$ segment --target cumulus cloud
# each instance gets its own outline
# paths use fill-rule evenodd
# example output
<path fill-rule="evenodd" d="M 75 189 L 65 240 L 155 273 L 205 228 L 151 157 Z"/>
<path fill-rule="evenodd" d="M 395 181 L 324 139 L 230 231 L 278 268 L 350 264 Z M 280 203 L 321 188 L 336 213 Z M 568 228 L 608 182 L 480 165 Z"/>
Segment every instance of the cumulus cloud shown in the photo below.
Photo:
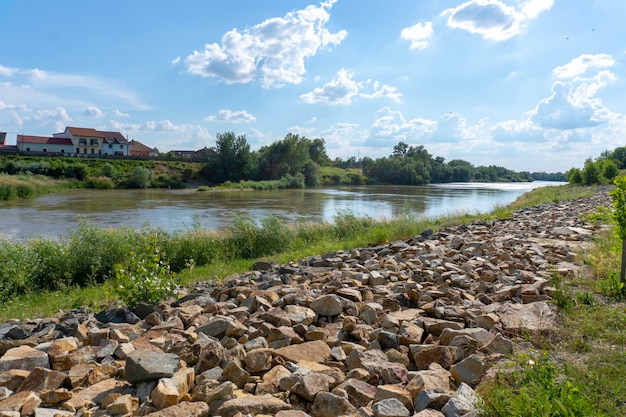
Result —
<path fill-rule="evenodd" d="M 305 102 L 311 104 L 318 103 L 334 105 L 344 105 L 351 104 L 354 97 L 358 96 L 369 99 L 376 98 L 385 97 L 397 102 L 401 95 L 394 86 L 382 85 L 377 81 L 367 80 L 359 83 L 352 78 L 354 74 L 350 73 L 345 69 L 342 69 L 337 72 L 337 76 L 332 80 L 323 86 L 315 88 L 313 91 L 301 95 L 300 99 Z"/>
<path fill-rule="evenodd" d="M 90 106 L 85 109 L 84 114 L 88 116 L 93 117 L 100 118 L 104 116 L 104 113 L 98 108 L 94 106 Z"/>
<path fill-rule="evenodd" d="M 38 120 L 52 120 L 57 121 L 68 122 L 72 120 L 67 113 L 66 109 L 60 106 L 53 109 L 48 109 L 40 110 L 36 112 L 34 118 Z"/>
<path fill-rule="evenodd" d="M 270 18 L 241 32 L 235 28 L 222 35 L 221 44 L 214 43 L 206 44 L 203 51 L 195 51 L 186 57 L 184 62 L 189 73 L 205 77 L 216 77 L 228 83 L 248 83 L 258 78 L 264 88 L 280 87 L 286 84 L 299 84 L 306 72 L 305 59 L 316 55 L 319 49 L 332 45 L 338 45 L 348 34 L 344 29 L 332 34 L 325 26 L 330 18 L 329 11 L 336 0 L 329 0 L 317 6 L 309 6 L 304 9 L 288 13 L 283 17 Z"/>
<path fill-rule="evenodd" d="M 242 123 L 248 123 L 256 121 L 256 117 L 244 110 L 237 111 L 233 111 L 226 109 L 222 109 L 218 111 L 217 115 L 210 115 L 204 120 L 219 122 Z"/>
<path fill-rule="evenodd" d="M 353 74 L 350 74 L 346 69 L 342 69 L 337 73 L 337 77 L 321 87 L 316 88 L 311 92 L 301 95 L 300 99 L 307 103 L 319 103 L 335 105 L 340 104 L 350 104 L 354 96 L 358 94 L 359 90 L 359 85 L 352 78 Z"/>
<path fill-rule="evenodd" d="M 594 78 L 570 82 L 557 81 L 552 87 L 552 95 L 540 101 L 534 109 L 528 113 L 528 119 L 541 127 L 557 129 L 573 129 L 597 126 L 606 122 L 615 116 L 596 95 L 610 81 L 615 79 L 615 75 L 608 71 L 602 71 Z"/>
<path fill-rule="evenodd" d="M 525 22 L 531 19 L 535 19 L 541 12 L 549 10 L 553 4 L 553 0 L 530 0 L 521 4 L 518 9 L 499 0 L 470 0 L 456 7 L 444 10 L 441 16 L 448 16 L 447 23 L 449 27 L 465 30 L 473 34 L 477 34 L 488 40 L 497 41 L 502 41 L 512 38 L 520 33 Z"/>
<path fill-rule="evenodd" d="M 427 47 L 429 39 L 433 36 L 432 22 L 427 22 L 425 23 L 418 23 L 412 26 L 405 28 L 401 30 L 401 35 L 402 39 L 408 40 L 411 42 L 410 49 L 423 49 Z"/>
<path fill-rule="evenodd" d="M 401 141 L 405 141 L 409 138 L 418 138 L 432 131 L 436 125 L 436 122 L 428 119 L 418 118 L 407 120 L 400 111 L 395 111 L 388 107 L 385 107 L 377 111 L 375 120 L 370 129 L 370 134 L 374 141 L 378 138 L 391 139 L 396 142 Z M 384 146 L 388 146 L 388 140 L 386 144 L 380 143 Z"/>
<path fill-rule="evenodd" d="M 316 133 L 316 129 L 313 127 L 305 127 L 297 125 L 295 125 L 287 128 L 288 131 L 292 133 L 300 135 L 306 137 L 314 137 Z"/>
<path fill-rule="evenodd" d="M 559 78 L 574 78 L 584 74 L 591 69 L 601 69 L 610 67 L 615 64 L 614 58 L 608 54 L 597 54 L 593 55 L 587 54 L 583 54 L 564 65 L 554 68 L 553 73 Z"/>
<path fill-rule="evenodd" d="M 15 74 L 18 70 L 15 68 L 11 68 L 0 65 L 0 75 L 9 77 Z"/>

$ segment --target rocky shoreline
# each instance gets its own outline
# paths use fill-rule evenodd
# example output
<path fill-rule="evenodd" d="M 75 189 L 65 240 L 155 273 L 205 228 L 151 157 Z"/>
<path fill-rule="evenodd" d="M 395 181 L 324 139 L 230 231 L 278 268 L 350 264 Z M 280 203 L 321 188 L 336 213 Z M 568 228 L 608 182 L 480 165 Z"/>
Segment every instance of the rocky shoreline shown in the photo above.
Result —
<path fill-rule="evenodd" d="M 381 416 L 477 416 L 478 395 L 473 390 L 489 377 L 492 366 L 515 350 L 518 336 L 551 331 L 557 324 L 555 312 L 549 301 L 554 290 L 549 281 L 555 272 L 564 275 L 578 273 L 574 251 L 592 237 L 595 227 L 580 220 L 580 214 L 611 204 L 606 190 L 591 197 L 535 207 L 515 212 L 510 219 L 423 232 L 420 236 L 375 247 L 335 252 L 284 265 L 258 261 L 248 273 L 228 277 L 222 283 L 205 282 L 158 306 L 140 305 L 134 309 L 111 309 L 95 315 L 78 308 L 55 318 L 0 323 L 0 417 L 26 416 L 47 417 L 82 416 L 219 416 L 274 415 L 282 417 Z"/>

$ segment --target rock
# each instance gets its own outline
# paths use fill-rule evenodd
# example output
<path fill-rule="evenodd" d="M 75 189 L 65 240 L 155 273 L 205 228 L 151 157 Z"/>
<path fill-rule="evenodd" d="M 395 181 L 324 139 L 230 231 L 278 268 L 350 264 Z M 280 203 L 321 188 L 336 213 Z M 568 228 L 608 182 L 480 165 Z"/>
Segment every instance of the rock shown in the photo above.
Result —
<path fill-rule="evenodd" d="M 150 396 L 150 400 L 157 408 L 161 410 L 179 403 L 180 395 L 177 387 L 174 382 L 171 378 L 161 378 L 158 383 L 156 387 L 152 392 Z"/>
<path fill-rule="evenodd" d="M 336 295 L 332 294 L 328 294 L 319 297 L 312 303 L 311 303 L 310 307 L 314 312 L 320 316 L 337 316 L 342 312 L 343 308 L 342 302 L 340 297 Z"/>
<path fill-rule="evenodd" d="M 401 402 L 407 410 L 412 411 L 413 409 L 413 399 L 410 392 L 406 389 L 401 386 L 397 385 L 380 385 L 376 387 L 376 391 L 374 399 L 374 402 L 376 402 L 387 399 L 395 399 Z"/>
<path fill-rule="evenodd" d="M 430 364 L 434 362 L 440 364 L 443 368 L 447 369 L 455 363 L 464 357 L 464 352 L 461 347 L 453 346 L 429 345 L 423 345 L 415 348 L 417 349 L 413 356 L 417 369 L 422 370 L 427 369 Z"/>
<path fill-rule="evenodd" d="M 41 404 L 41 400 L 34 391 L 22 391 L 7 398 L 7 399 L 0 401 L 0 410 L 5 411 L 14 411 L 19 412 L 23 416 L 31 415 L 37 407 Z"/>
<path fill-rule="evenodd" d="M 126 394 L 120 396 L 111 403 L 106 406 L 107 412 L 112 415 L 127 415 L 133 412 L 134 406 L 133 408 L 133 403 L 132 398 L 130 394 Z"/>
<path fill-rule="evenodd" d="M 89 407 L 100 404 L 105 396 L 121 389 L 127 386 L 127 383 L 110 378 L 94 384 L 84 389 L 79 391 L 63 404 L 63 408 L 70 411 L 76 411 L 86 406 Z"/>
<path fill-rule="evenodd" d="M 455 417 L 462 416 L 472 411 L 475 405 L 478 401 L 478 397 L 471 387 L 465 383 L 461 383 L 454 395 L 445 405 L 441 410 L 446 417 Z"/>
<path fill-rule="evenodd" d="M 37 367 L 46 368 L 50 368 L 48 354 L 35 349 L 29 346 L 25 345 L 10 349 L 0 358 L 0 373 L 8 370 L 21 369 L 31 371 Z"/>
<path fill-rule="evenodd" d="M 173 354 L 152 352 L 150 351 L 134 350 L 126 358 L 125 372 L 127 380 L 133 384 L 139 382 L 159 379 L 165 377 L 171 377 L 178 369 L 180 365 L 178 356 Z"/>
<path fill-rule="evenodd" d="M 457 383 L 465 383 L 473 387 L 477 385 L 482 379 L 486 371 L 486 365 L 480 356 L 473 354 L 450 367 L 450 373 Z"/>
<path fill-rule="evenodd" d="M 311 411 L 313 417 L 325 417 L 348 416 L 358 416 L 358 410 L 349 402 L 347 398 L 327 392 L 323 392 L 316 395 Z"/>
<path fill-rule="evenodd" d="M 138 323 L 141 319 L 131 311 L 125 308 L 113 308 L 97 313 L 94 317 L 98 320 L 104 323 L 126 323 L 133 324 Z"/>
<path fill-rule="evenodd" d="M 316 372 L 312 372 L 304 375 L 295 375 L 289 378 L 294 378 L 295 380 L 289 390 L 295 394 L 309 401 L 314 401 L 316 395 L 321 392 L 325 392 L 329 391 L 330 384 L 327 376 Z"/>
<path fill-rule="evenodd" d="M 411 414 L 409 410 L 404 406 L 402 402 L 395 398 L 387 398 L 389 399 L 384 399 L 377 402 L 372 406 L 372 410 L 374 414 L 374 417 L 407 417 Z"/>
<path fill-rule="evenodd" d="M 66 381 L 68 376 L 63 373 L 44 368 L 37 367 L 32 371 L 30 373 L 23 382 L 18 389 L 17 392 L 26 391 L 32 391 L 36 392 L 54 390 L 61 387 Z"/>
<path fill-rule="evenodd" d="M 274 415 L 282 410 L 290 410 L 291 406 L 280 399 L 267 395 L 262 396 L 256 396 L 236 398 L 224 402 L 216 411 L 217 415 L 224 417 L 233 417 L 239 413 L 244 414 L 250 414 L 254 415 L 263 414 Z"/>
<path fill-rule="evenodd" d="M 159 411 L 148 414 L 146 417 L 209 417 L 209 406 L 203 402 L 183 402 Z"/>
<path fill-rule="evenodd" d="M 272 368 L 273 349 L 265 349 L 262 348 L 248 351 L 244 358 L 245 368 L 249 373 L 253 374 L 262 372 L 267 371 Z"/>
<path fill-rule="evenodd" d="M 339 395 L 340 392 L 344 392 L 347 394 L 349 402 L 356 407 L 364 407 L 374 399 L 376 393 L 377 387 L 363 381 L 353 378 L 348 378 L 334 389 L 332 390 L 333 394 Z"/>
<path fill-rule="evenodd" d="M 499 316 L 500 322 L 504 330 L 518 334 L 527 333 L 531 334 L 541 332 L 550 331 L 554 331 L 557 325 L 556 315 L 548 303 L 543 301 L 526 304 L 494 303 L 483 308 L 487 312 L 494 312 Z"/>
<path fill-rule="evenodd" d="M 325 342 L 320 340 L 306 342 L 301 344 L 288 346 L 274 350 L 274 355 L 288 361 L 296 363 L 302 360 L 320 363 L 325 361 L 330 357 L 331 351 L 330 347 Z"/>

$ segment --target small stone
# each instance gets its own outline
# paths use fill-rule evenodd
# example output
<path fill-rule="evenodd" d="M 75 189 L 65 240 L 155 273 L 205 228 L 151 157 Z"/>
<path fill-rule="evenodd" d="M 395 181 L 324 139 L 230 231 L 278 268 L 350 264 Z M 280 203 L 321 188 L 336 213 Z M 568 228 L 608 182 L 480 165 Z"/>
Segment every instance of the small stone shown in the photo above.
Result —
<path fill-rule="evenodd" d="M 37 367 L 46 368 L 50 369 L 48 354 L 40 351 L 29 346 L 25 345 L 10 349 L 0 358 L 0 373 L 8 370 L 17 369 L 21 369 L 31 371 Z"/>
<path fill-rule="evenodd" d="M 311 411 L 313 416 L 318 417 L 356 416 L 358 412 L 356 408 L 349 402 L 347 398 L 327 392 L 320 392 L 315 398 Z"/>
<path fill-rule="evenodd" d="M 377 402 L 372 406 L 372 410 L 374 414 L 374 417 L 407 417 L 411 414 L 409 410 L 404 406 L 402 402 L 395 398 L 387 398 L 389 399 L 384 399 Z"/>
<path fill-rule="evenodd" d="M 337 316 L 342 312 L 343 308 L 341 300 L 339 296 L 332 294 L 327 294 L 317 298 L 312 304 L 311 302 L 310 308 L 316 313 L 321 316 Z"/>
<path fill-rule="evenodd" d="M 165 377 L 171 377 L 178 369 L 180 365 L 179 356 L 167 353 L 162 353 L 140 350 L 134 350 L 126 358 L 125 372 L 127 380 L 132 383 L 159 379 Z"/>

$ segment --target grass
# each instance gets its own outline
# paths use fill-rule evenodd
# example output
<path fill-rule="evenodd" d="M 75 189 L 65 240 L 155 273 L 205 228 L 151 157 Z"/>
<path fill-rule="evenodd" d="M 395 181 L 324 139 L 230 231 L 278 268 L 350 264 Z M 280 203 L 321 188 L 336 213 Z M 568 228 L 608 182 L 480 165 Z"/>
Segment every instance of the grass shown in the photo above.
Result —
<path fill-rule="evenodd" d="M 78 188 L 79 184 L 77 181 L 69 180 L 55 180 L 45 176 L 24 174 L 25 175 L 14 175 L 0 174 L 0 201 L 12 200 L 26 198 L 32 198 L 41 195 L 48 194 L 72 188 Z"/>

